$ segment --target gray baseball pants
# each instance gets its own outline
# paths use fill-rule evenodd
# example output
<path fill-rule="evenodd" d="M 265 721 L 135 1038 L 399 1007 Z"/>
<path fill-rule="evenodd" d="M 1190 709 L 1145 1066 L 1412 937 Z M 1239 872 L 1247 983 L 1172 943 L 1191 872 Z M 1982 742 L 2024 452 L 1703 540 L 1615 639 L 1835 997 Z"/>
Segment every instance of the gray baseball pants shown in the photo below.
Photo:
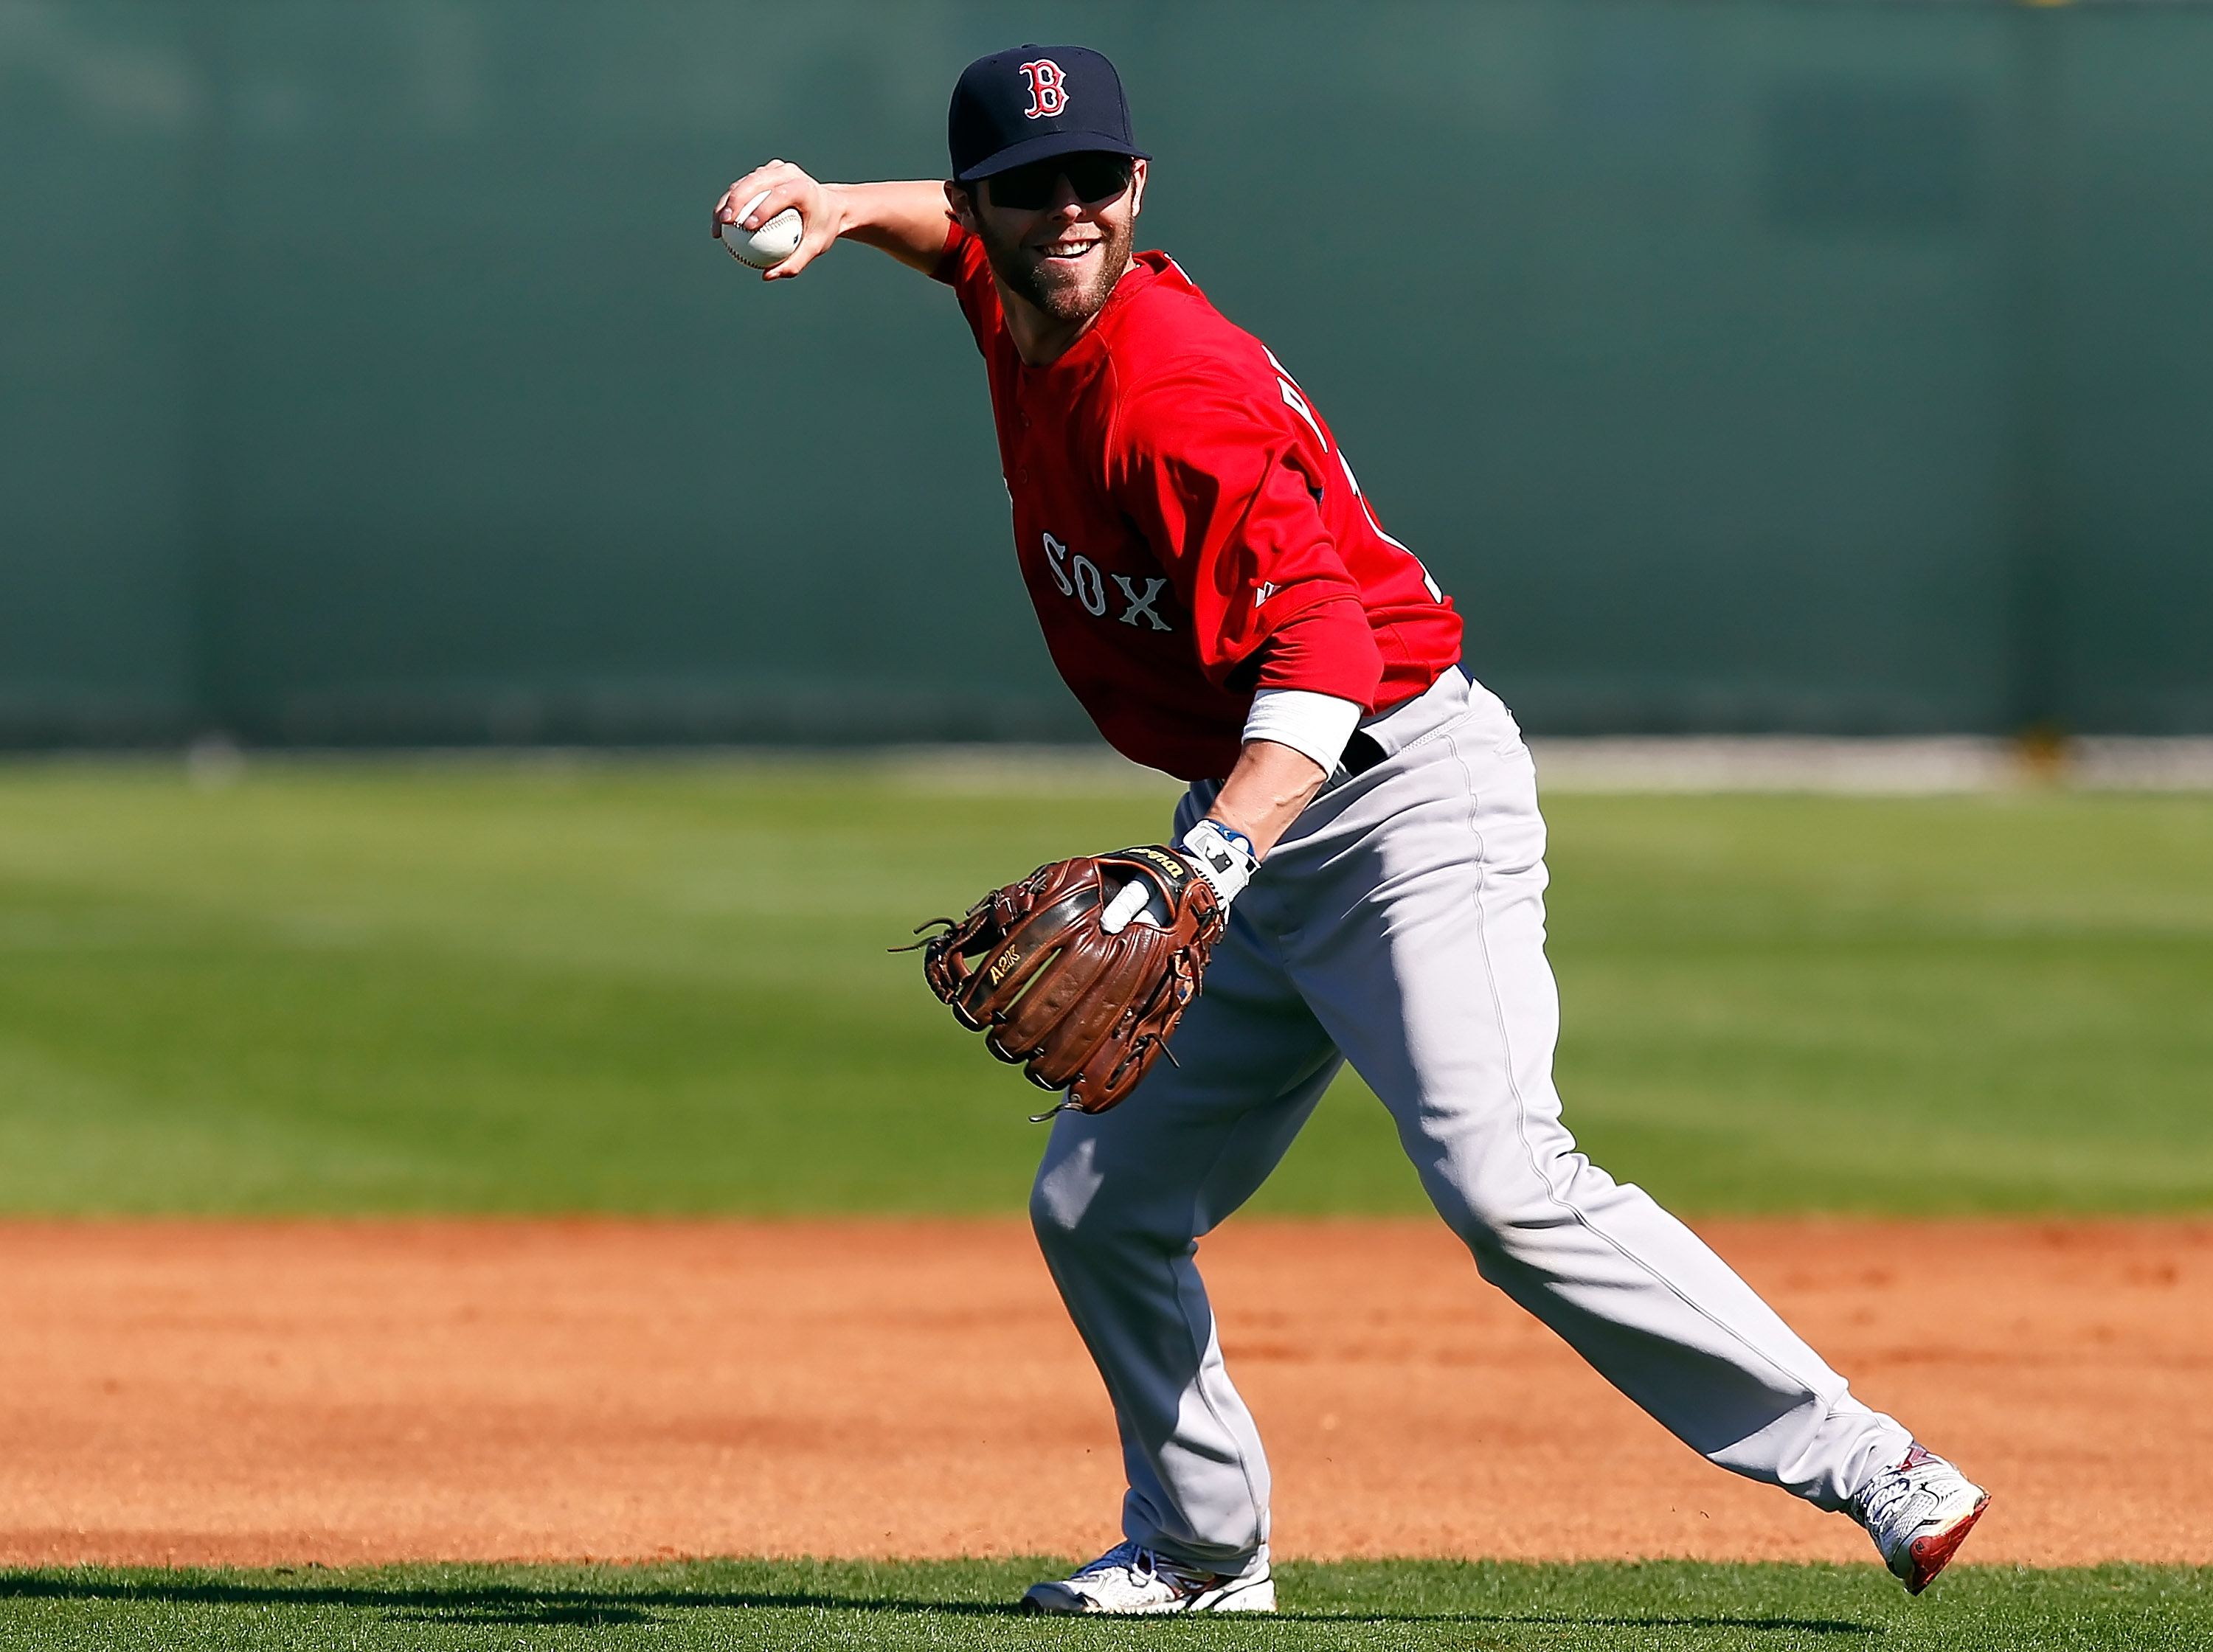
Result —
<path fill-rule="evenodd" d="M 1232 1574 L 1258 1564 L 1269 1536 L 1269 1471 L 1253 1421 L 1225 1371 L 1195 1242 L 1241 1205 L 1276 1166 L 1345 1059 L 1383 1100 L 1430 1198 L 1488 1280 L 1558 1332 L 1600 1373 L 1689 1446 L 1716 1464 L 1834 1510 L 1911 1443 L 1902 1426 L 1852 1399 L 1845 1382 L 1693 1234 L 1637 1186 L 1619 1184 L 1576 1149 L 1551 1075 L 1558 1001 L 1544 948 L 1545 834 L 1531 758 L 1504 704 L 1455 669 L 1423 697 L 1367 725 L 1387 756 L 1363 775 L 1338 779 L 1308 808 L 1240 898 L 1173 1052 L 1117 1110 L 1057 1118 L 1033 1192 L 1032 1220 L 1053 1278 L 1106 1382 L 1118 1419 L 1127 1476 L 1124 1533 L 1175 1560 Z M 1215 789 L 1203 782 L 1180 804 L 1179 831 L 1204 811 Z"/>

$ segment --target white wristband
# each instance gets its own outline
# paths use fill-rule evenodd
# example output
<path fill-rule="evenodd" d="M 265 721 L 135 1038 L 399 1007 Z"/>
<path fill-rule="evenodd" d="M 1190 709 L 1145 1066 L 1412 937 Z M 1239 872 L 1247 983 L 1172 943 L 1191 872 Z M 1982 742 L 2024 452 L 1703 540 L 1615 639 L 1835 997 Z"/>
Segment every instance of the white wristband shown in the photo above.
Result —
<path fill-rule="evenodd" d="M 1312 759 L 1326 774 L 1336 768 L 1363 713 L 1358 704 L 1332 696 L 1292 689 L 1262 689 L 1256 693 L 1241 735 L 1244 741 L 1264 740 L 1287 746 Z"/>

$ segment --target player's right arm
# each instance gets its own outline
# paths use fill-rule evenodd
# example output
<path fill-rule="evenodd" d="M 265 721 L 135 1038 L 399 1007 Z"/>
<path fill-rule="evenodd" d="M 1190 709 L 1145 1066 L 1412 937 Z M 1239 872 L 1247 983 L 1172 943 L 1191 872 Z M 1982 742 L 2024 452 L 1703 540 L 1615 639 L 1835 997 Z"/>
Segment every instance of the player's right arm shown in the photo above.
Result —
<path fill-rule="evenodd" d="M 936 180 L 832 185 L 820 182 L 795 165 L 777 159 L 735 180 L 715 205 L 710 233 L 729 224 L 755 230 L 787 207 L 798 209 L 803 227 L 800 244 L 790 256 L 763 273 L 771 280 L 798 275 L 835 240 L 844 237 L 880 248 L 908 265 L 928 274 L 938 265 L 952 229 L 945 184 Z M 765 192 L 765 197 L 741 218 L 741 210 Z"/>

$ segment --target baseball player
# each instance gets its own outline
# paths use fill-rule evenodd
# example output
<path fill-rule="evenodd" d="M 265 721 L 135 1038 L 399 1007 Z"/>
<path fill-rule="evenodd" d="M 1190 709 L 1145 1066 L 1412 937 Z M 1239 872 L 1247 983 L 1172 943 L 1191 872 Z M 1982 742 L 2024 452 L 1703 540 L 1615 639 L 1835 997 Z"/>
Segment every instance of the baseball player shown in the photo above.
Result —
<path fill-rule="evenodd" d="M 1949 1561 L 1989 1497 L 1849 1387 L 1687 1228 L 1577 1151 L 1551 1076 L 1558 1006 L 1544 948 L 1545 835 L 1531 759 L 1507 707 L 1461 668 L 1461 618 L 1414 552 L 1387 533 L 1314 399 L 1262 344 L 1223 318 L 1167 255 L 1132 250 L 1148 176 L 1114 67 L 1088 49 L 1029 46 L 978 59 L 960 76 L 950 105 L 951 180 L 827 185 L 780 161 L 736 180 L 715 207 L 715 234 L 800 211 L 801 245 L 767 279 L 796 277 L 838 237 L 869 244 L 953 288 L 985 357 L 1021 570 L 1058 668 L 1106 739 L 1127 756 L 1191 782 L 1167 846 L 1208 881 L 1228 915 L 1201 990 L 1159 1064 L 1114 1110 L 1057 1116 L 1030 1203 L 1044 1257 L 1113 1399 L 1128 1478 L 1120 1543 L 1072 1576 L 1030 1588 L 1023 1604 L 1046 1613 L 1271 1611 L 1269 1470 L 1254 1423 L 1224 1367 L 1195 1244 L 1256 1191 L 1348 1059 L 1384 1102 L 1432 1200 L 1487 1279 L 1552 1328 L 1615 1386 L 1708 1460 L 1856 1519 L 1915 1594 Z"/>

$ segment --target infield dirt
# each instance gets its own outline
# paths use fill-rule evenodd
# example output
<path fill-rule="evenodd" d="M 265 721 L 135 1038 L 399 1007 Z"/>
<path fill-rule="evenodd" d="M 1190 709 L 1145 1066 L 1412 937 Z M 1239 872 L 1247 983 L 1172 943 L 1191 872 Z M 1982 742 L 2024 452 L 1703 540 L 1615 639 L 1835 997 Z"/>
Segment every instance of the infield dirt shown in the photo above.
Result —
<path fill-rule="evenodd" d="M 4 1223 L 0 1232 L 0 1564 L 342 1564 L 413 1558 L 645 1558 L 706 1553 L 935 1556 L 1100 1550 L 1113 1539 L 1120 1480 L 1108 1406 L 1022 1227 L 1003 1222 L 476 1222 Z M 1270 1439 L 1276 1480 L 1276 1546 L 1282 1555 L 1869 1558 L 1852 1527 L 1705 1466 L 1604 1385 L 1555 1339 L 1477 1278 L 1465 1253 L 1432 1222 L 1234 1222 L 1203 1247 L 1229 1362 Z M 1894 1411 L 1997 1493 L 1967 1558 L 1982 1562 L 2213 1561 L 2213 1222 L 1729 1222 L 1699 1228 L 1875 1405 Z"/>

